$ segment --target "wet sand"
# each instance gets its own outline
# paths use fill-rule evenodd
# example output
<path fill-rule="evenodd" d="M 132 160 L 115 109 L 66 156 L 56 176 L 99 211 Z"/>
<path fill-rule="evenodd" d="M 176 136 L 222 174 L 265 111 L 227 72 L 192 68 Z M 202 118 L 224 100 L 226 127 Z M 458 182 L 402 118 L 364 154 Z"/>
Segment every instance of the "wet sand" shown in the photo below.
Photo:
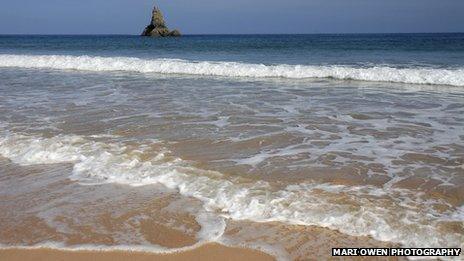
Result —
<path fill-rule="evenodd" d="M 391 244 L 408 247 L 462 247 L 464 240 L 463 214 L 464 192 L 464 117 L 463 95 L 458 93 L 418 91 L 411 92 L 399 86 L 372 86 L 329 81 L 316 83 L 276 81 L 240 82 L 211 79 L 172 78 L 158 79 L 136 75 L 61 72 L 8 70 L 0 87 L 0 244 L 7 246 L 45 246 L 47 241 L 72 248 L 78 246 L 107 246 L 110 250 L 126 245 L 140 250 L 158 246 L 168 249 L 184 249 L 202 242 L 219 242 L 229 246 L 254 248 L 273 253 L 281 260 L 331 259 L 331 247 L 387 247 Z M 17 260 L 39 260 L 37 251 L 14 251 Z M 204 260 L 206 251 L 194 250 Z M 133 253 L 119 252 L 118 256 L 128 255 L 132 258 Z M 221 252 L 218 259 L 229 256 Z M 92 256 L 109 255 L 92 252 Z"/>
<path fill-rule="evenodd" d="M 0 261 L 56 261 L 60 260 L 73 261 L 89 261 L 93 260 L 104 261 L 123 261 L 127 260 L 136 261 L 146 261 L 151 260 L 166 261 L 189 260 L 253 260 L 258 261 L 275 260 L 272 256 L 255 250 L 240 248 L 233 248 L 224 246 L 217 244 L 208 244 L 192 250 L 171 254 L 157 254 L 141 252 L 113 251 L 108 252 L 90 251 L 65 251 L 49 249 L 10 249 L 0 250 Z"/>

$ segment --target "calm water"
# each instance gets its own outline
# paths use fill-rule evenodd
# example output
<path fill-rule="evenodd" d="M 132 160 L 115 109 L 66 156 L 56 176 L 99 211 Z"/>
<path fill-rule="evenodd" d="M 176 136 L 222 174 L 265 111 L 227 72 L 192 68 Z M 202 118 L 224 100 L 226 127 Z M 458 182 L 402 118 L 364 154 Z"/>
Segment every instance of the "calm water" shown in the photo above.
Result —
<path fill-rule="evenodd" d="M 9 246 L 51 245 L 61 247 L 125 247 L 167 251 L 206 241 L 214 241 L 263 249 L 283 259 L 303 258 L 309 255 L 330 255 L 330 249 L 314 243 L 308 235 L 316 234 L 330 246 L 379 246 L 387 244 L 420 247 L 464 247 L 464 34 L 404 34 L 394 35 L 189 36 L 177 39 L 154 39 L 126 36 L 0 36 L 0 214 L 0 243 Z M 162 236 L 152 236 L 157 231 L 172 231 Z M 38 228 L 33 232 L 23 228 L 31 226 Z"/>
<path fill-rule="evenodd" d="M 187 36 L 177 39 L 169 38 L 156 40 L 132 36 L 0 36 L 0 54 L 47 54 L 113 56 L 124 56 L 146 58 L 154 58 L 185 59 L 199 61 L 228 61 L 265 64 L 328 65 L 351 65 L 364 66 L 387 65 L 394 67 L 422 67 L 441 68 L 460 67 L 464 66 L 463 54 L 464 50 L 464 34 L 364 34 L 359 35 L 289 35 L 197 36 Z"/>

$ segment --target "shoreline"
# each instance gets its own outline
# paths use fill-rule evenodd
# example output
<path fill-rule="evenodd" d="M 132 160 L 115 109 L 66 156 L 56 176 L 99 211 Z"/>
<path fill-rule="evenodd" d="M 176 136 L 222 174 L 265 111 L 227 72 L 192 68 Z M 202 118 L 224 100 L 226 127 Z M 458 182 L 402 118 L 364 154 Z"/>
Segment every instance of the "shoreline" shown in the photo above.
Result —
<path fill-rule="evenodd" d="M 136 261 L 146 261 L 150 260 L 167 261 L 190 260 L 248 260 L 265 261 L 276 260 L 276 258 L 262 251 L 247 248 L 235 247 L 230 247 L 216 243 L 208 243 L 192 249 L 170 253 L 155 253 L 140 251 L 108 250 L 110 251 L 102 250 L 103 251 L 94 250 L 63 250 L 43 247 L 45 248 L 10 248 L 0 249 L 0 261 L 56 261 L 60 260 L 73 261 L 85 261 L 89 260 L 110 261 L 123 261 L 127 260 Z"/>

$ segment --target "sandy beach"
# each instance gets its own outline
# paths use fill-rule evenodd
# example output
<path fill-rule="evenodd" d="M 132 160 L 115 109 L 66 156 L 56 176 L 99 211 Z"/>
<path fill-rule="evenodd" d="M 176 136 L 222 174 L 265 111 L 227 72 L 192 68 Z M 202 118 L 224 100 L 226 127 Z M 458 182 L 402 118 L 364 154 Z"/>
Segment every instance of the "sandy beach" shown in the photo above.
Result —
<path fill-rule="evenodd" d="M 190 260 L 249 260 L 263 261 L 274 260 L 272 256 L 255 250 L 240 248 L 233 248 L 224 246 L 217 244 L 207 244 L 196 249 L 188 251 L 171 254 L 157 254 L 141 252 L 109 251 L 102 252 L 96 251 L 65 251 L 49 249 L 12 249 L 0 250 L 0 260 L 3 261 L 56 261 L 60 260 L 75 261 L 89 261 L 93 260 L 104 261 L 124 261 L 128 260 L 135 261 L 146 261 L 150 260 L 167 261 Z"/>

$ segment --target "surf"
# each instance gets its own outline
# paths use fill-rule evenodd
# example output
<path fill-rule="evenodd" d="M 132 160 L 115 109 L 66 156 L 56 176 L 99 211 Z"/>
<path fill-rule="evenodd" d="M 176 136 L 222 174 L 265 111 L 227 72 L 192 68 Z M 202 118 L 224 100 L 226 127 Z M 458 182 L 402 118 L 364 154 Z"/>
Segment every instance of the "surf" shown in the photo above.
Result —
<path fill-rule="evenodd" d="M 269 182 L 226 176 L 219 172 L 200 169 L 192 166 L 188 162 L 170 155 L 169 151 L 162 147 L 156 151 L 151 151 L 149 146 L 160 141 L 146 141 L 140 144 L 130 145 L 120 141 L 116 138 L 97 138 L 75 135 L 60 135 L 48 138 L 37 136 L 10 134 L 0 138 L 0 155 L 20 165 L 67 163 L 74 164 L 70 179 L 85 185 L 112 183 L 123 184 L 131 186 L 145 186 L 157 183 L 177 191 L 183 196 L 195 198 L 203 202 L 204 211 L 235 220 L 248 220 L 258 222 L 280 222 L 288 224 L 325 227 L 353 236 L 370 236 L 377 240 L 395 242 L 410 247 L 426 246 L 435 247 L 442 245 L 463 245 L 464 239 L 462 234 L 448 233 L 433 227 L 443 221 L 455 220 L 459 221 L 462 213 L 435 213 L 433 206 L 438 200 L 427 200 L 416 197 L 414 191 L 368 186 L 350 186 L 307 182 L 277 187 Z M 216 240 L 218 233 L 206 233 L 205 239 Z M 144 160 L 147 153 L 154 156 Z M 388 204 L 378 205 L 388 199 Z"/>
<path fill-rule="evenodd" d="M 202 76 L 265 78 L 308 79 L 326 78 L 341 80 L 348 80 L 416 84 L 433 85 L 464 86 L 464 68 L 445 68 L 441 69 L 433 68 L 397 68 L 393 66 L 376 66 L 364 67 L 333 65 L 321 65 L 257 64 L 237 62 L 215 61 L 198 61 L 178 59 L 150 59 L 131 57 L 74 56 L 70 55 L 16 55 L 2 54 L 0 58 L 0 67 L 7 68 L 15 67 L 20 68 L 68 70 L 103 72 L 117 71 L 143 73 L 172 74 Z"/>

